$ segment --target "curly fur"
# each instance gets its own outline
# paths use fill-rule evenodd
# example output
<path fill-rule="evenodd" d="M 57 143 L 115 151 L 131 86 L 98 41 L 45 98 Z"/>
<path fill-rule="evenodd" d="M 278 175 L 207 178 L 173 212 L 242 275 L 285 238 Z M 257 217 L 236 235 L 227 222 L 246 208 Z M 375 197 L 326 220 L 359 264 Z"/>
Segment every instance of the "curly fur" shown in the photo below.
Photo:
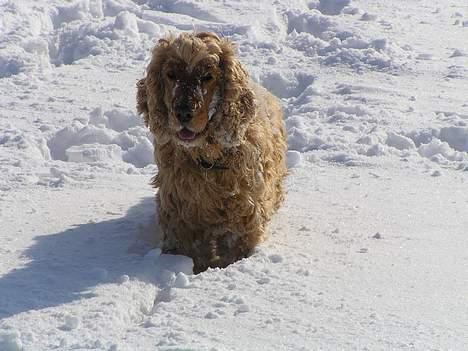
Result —
<path fill-rule="evenodd" d="M 154 186 L 159 188 L 156 198 L 159 209 L 159 218 L 163 233 L 163 251 L 191 256 L 195 263 L 194 272 L 200 272 L 209 267 L 223 267 L 250 254 L 255 246 L 264 239 L 267 222 L 283 200 L 282 182 L 286 172 L 285 161 L 286 141 L 282 110 L 278 100 L 266 90 L 252 82 L 236 57 L 231 43 L 211 33 L 183 34 L 177 36 L 171 35 L 159 41 L 153 51 L 152 59 L 147 68 L 146 77 L 137 82 L 137 109 L 154 136 L 155 156 L 158 172 L 153 181 Z M 177 105 L 181 98 L 194 109 L 194 116 L 187 126 L 198 134 L 194 141 L 181 140 L 178 135 L 182 127 L 176 116 Z"/>

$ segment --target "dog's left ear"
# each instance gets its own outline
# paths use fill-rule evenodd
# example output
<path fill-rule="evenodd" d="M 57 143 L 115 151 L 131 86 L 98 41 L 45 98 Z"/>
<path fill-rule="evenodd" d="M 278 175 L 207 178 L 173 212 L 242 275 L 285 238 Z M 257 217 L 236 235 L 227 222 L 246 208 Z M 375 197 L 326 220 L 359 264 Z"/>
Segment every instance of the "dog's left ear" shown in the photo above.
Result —
<path fill-rule="evenodd" d="M 220 66 L 223 72 L 224 87 L 223 100 L 233 101 L 238 100 L 241 95 L 248 89 L 248 74 L 236 57 L 234 44 L 225 39 L 221 41 L 220 47 L 222 51 L 220 59 Z"/>
<path fill-rule="evenodd" d="M 220 45 L 222 51 L 219 64 L 222 71 L 222 97 L 223 101 L 222 104 L 223 114 L 228 117 L 222 122 L 225 130 L 230 135 L 232 143 L 240 143 L 244 137 L 245 132 L 249 121 L 255 116 L 255 109 L 254 94 L 249 84 L 249 77 L 247 72 L 236 57 L 234 45 L 226 39 L 222 39 Z"/>
<path fill-rule="evenodd" d="M 136 85 L 137 87 L 137 110 L 138 114 L 142 115 L 146 126 L 149 127 L 149 114 L 148 107 L 147 94 L 146 87 L 145 82 L 146 84 L 146 79 L 144 78 L 138 81 Z"/>

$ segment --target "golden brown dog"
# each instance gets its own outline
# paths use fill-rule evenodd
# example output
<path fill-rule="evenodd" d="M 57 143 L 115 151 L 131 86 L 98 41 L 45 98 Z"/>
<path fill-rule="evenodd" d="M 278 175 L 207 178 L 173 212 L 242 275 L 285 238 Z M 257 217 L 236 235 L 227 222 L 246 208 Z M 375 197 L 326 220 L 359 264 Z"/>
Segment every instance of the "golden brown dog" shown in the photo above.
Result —
<path fill-rule="evenodd" d="M 199 272 L 211 267 L 223 267 L 250 254 L 255 246 L 264 238 L 267 222 L 283 200 L 282 181 L 286 174 L 285 160 L 286 142 L 282 111 L 279 101 L 267 91 L 250 80 L 247 73 L 235 56 L 233 44 L 212 33 L 195 34 L 182 33 L 178 36 L 172 35 L 160 40 L 153 50 L 152 59 L 147 68 L 146 76 L 137 83 L 137 109 L 154 135 L 155 156 L 158 172 L 153 183 L 159 190 L 156 196 L 163 235 L 163 251 L 191 256 L 194 261 L 194 271 Z"/>

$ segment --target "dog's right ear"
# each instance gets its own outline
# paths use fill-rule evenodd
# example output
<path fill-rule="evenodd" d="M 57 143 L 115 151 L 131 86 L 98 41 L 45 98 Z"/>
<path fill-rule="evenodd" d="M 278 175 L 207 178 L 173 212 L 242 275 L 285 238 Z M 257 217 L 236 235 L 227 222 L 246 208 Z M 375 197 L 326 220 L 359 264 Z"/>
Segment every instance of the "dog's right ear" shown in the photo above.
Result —
<path fill-rule="evenodd" d="M 144 78 L 138 81 L 136 85 L 137 87 L 137 110 L 138 114 L 142 115 L 146 126 L 149 127 L 149 116 L 148 103 L 146 85 L 146 79 Z"/>

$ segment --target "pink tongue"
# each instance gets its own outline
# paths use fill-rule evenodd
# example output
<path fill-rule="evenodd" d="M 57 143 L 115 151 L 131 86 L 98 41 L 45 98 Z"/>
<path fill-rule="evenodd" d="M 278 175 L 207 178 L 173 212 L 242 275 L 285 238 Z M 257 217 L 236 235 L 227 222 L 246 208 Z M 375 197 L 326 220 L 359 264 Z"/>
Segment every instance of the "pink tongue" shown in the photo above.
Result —
<path fill-rule="evenodd" d="M 195 133 L 191 131 L 186 128 L 184 128 L 178 132 L 178 135 L 180 139 L 185 140 L 192 140 L 196 137 L 196 133 Z"/>

